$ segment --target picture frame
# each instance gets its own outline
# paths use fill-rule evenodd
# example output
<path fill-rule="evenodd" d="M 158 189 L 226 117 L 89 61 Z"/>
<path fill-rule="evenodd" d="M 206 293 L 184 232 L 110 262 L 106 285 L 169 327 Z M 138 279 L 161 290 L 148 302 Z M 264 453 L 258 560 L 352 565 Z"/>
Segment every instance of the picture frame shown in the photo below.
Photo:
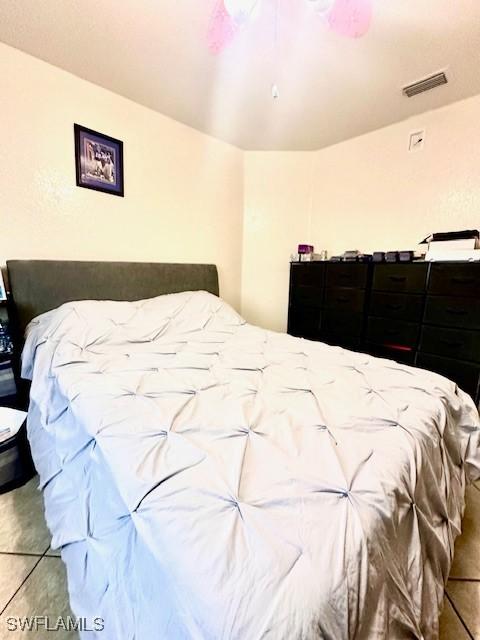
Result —
<path fill-rule="evenodd" d="M 7 295 L 2 272 L 0 269 L 0 301 L 6 301 L 7 299 Z"/>
<path fill-rule="evenodd" d="M 123 142 L 119 140 L 75 123 L 74 128 L 75 152 L 76 182 L 77 186 L 118 196 L 124 197 L 124 175 L 123 152 Z"/>

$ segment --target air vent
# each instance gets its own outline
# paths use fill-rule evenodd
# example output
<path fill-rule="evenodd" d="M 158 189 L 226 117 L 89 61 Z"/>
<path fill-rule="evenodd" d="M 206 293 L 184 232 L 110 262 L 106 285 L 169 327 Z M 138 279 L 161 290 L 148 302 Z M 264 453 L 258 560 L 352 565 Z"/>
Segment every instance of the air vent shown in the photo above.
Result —
<path fill-rule="evenodd" d="M 421 93 L 428 91 L 442 85 L 447 84 L 448 80 L 445 73 L 441 71 L 441 73 L 436 74 L 403 88 L 403 92 L 406 96 L 410 98 Z"/>

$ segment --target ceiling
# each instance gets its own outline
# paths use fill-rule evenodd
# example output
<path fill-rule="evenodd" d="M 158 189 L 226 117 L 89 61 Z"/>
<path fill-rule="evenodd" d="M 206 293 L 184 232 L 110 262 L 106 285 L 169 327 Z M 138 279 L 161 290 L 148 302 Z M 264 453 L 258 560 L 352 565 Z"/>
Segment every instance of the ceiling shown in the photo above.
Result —
<path fill-rule="evenodd" d="M 0 40 L 195 128 L 246 149 L 299 150 L 318 149 L 480 92 L 480 2 L 469 0 L 374 0 L 374 18 L 370 31 L 362 39 L 348 39 L 334 33 L 300 0 L 263 0 L 260 14 L 238 34 L 236 40 L 221 55 L 213 55 L 207 48 L 206 35 L 216 0 L 27 0 L 0 1 Z M 411 99 L 403 97 L 401 87 L 440 70 L 446 70 L 450 84 Z M 274 44 L 275 3 L 279 6 L 277 48 Z M 271 94 L 272 82 L 279 86 L 280 98 L 273 100 Z"/>

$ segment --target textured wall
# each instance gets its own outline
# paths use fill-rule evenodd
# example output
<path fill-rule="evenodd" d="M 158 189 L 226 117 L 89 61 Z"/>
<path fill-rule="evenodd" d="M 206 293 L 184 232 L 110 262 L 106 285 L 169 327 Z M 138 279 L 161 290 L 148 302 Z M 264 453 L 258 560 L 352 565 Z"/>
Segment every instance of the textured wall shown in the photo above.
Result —
<path fill-rule="evenodd" d="M 322 150 L 308 153 L 246 153 L 245 160 L 244 258 L 242 282 L 242 304 L 247 320 L 273 329 L 285 330 L 287 317 L 289 256 L 298 242 L 311 242 L 317 249 L 326 248 L 330 254 L 357 248 L 364 251 L 416 248 L 417 243 L 431 231 L 480 228 L 480 97 L 478 96 Z M 408 153 L 409 134 L 420 128 L 426 128 L 426 143 L 423 152 Z"/>
<path fill-rule="evenodd" d="M 214 262 L 219 266 L 221 291 L 226 300 L 242 310 L 248 320 L 280 331 L 286 328 L 288 289 L 288 258 L 298 242 L 309 241 L 331 253 L 354 247 L 363 250 L 409 248 L 430 231 L 480 227 L 480 97 L 472 98 L 317 152 L 242 152 L 9 47 L 0 44 L 0 70 L 3 84 L 0 99 L 2 153 L 0 161 L 1 226 L 0 264 L 9 258 L 40 258 Z M 76 187 L 73 152 L 73 121 L 122 139 L 125 144 L 126 197 L 122 199 Z M 422 127 L 428 129 L 425 151 L 415 154 L 407 153 L 408 133 Z"/>
<path fill-rule="evenodd" d="M 7 46 L 0 44 L 0 76 L 2 80 L 0 99 L 0 135 L 2 151 L 0 158 L 1 227 L 0 264 L 11 258 L 35 258 L 210 262 L 218 264 L 221 291 L 226 300 L 240 308 L 241 249 L 243 202 L 243 154 L 236 149 Z M 74 121 L 124 141 L 125 163 L 125 199 L 76 187 L 73 138 Z"/>

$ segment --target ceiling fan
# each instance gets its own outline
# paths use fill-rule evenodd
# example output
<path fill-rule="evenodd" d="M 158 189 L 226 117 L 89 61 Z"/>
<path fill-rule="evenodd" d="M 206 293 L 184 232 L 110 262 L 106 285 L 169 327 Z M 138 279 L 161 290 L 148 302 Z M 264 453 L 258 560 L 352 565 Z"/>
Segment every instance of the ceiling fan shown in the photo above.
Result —
<path fill-rule="evenodd" d="M 306 9 L 310 8 L 315 14 L 321 18 L 326 27 L 343 36 L 351 38 L 358 38 L 366 34 L 370 26 L 372 17 L 372 0 L 304 0 Z M 213 54 L 219 54 L 232 43 L 239 31 L 251 22 L 263 3 L 275 0 L 217 0 L 212 16 L 207 36 L 208 47 Z"/>

